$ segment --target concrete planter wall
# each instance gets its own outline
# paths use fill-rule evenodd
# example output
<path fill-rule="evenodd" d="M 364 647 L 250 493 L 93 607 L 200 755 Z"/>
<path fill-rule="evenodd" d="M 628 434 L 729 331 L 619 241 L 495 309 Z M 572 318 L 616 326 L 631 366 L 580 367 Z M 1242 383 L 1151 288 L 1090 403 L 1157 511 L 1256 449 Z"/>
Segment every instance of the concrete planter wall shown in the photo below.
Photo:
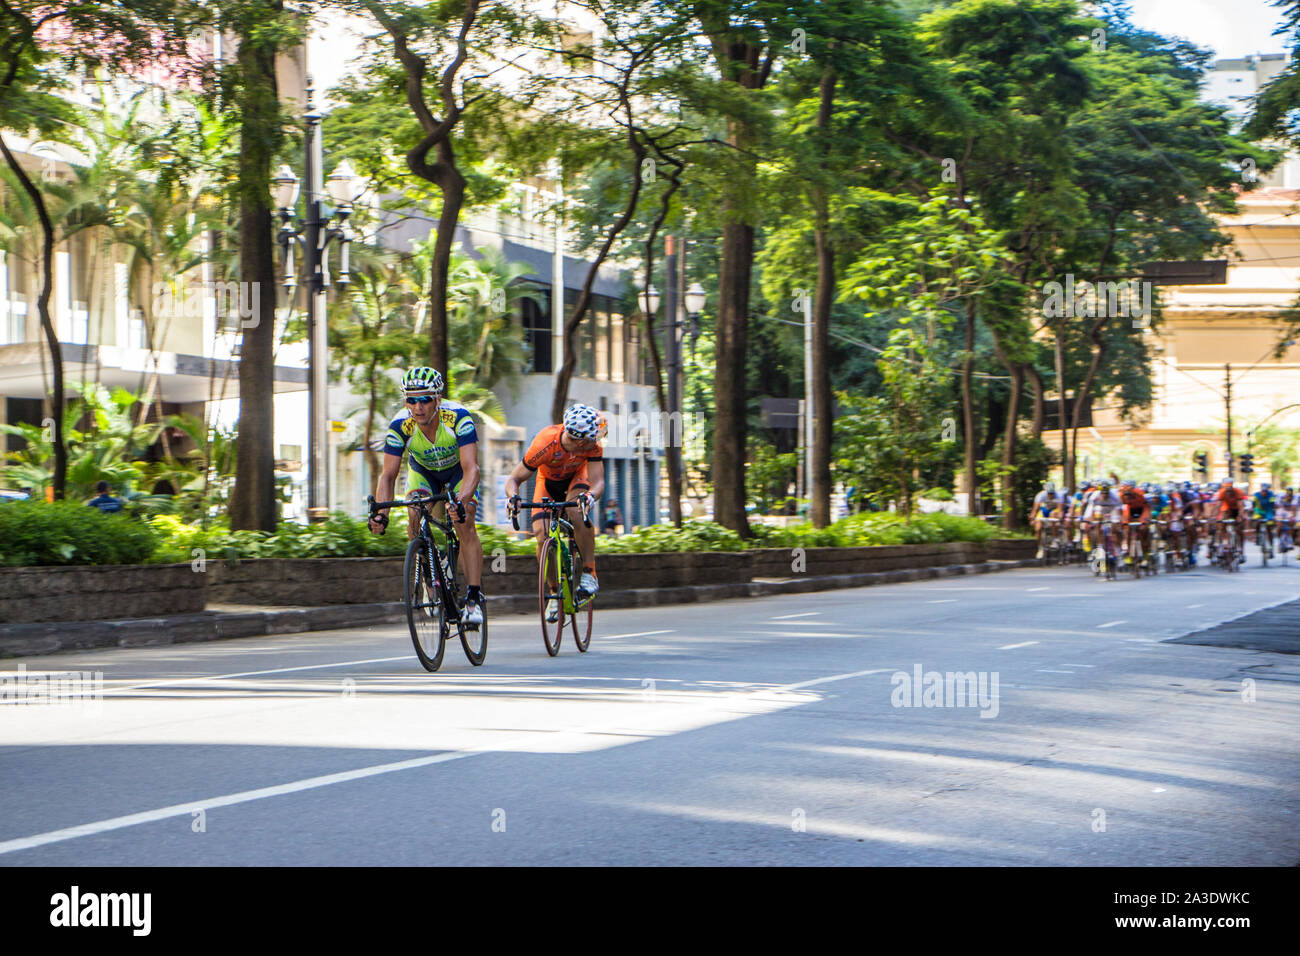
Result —
<path fill-rule="evenodd" d="M 848 574 L 1033 557 L 1033 541 L 1008 540 L 851 548 L 811 548 L 796 556 L 791 549 L 759 549 L 740 552 L 703 552 L 628 554 L 601 554 L 597 561 L 602 589 L 623 590 L 748 582 L 757 579 L 783 579 Z M 302 606 L 402 601 L 402 557 L 339 559 L 261 559 L 245 561 L 232 568 L 216 561 L 208 564 L 207 597 L 212 603 Z M 506 555 L 503 565 L 489 554 L 484 558 L 483 587 L 488 596 L 529 595 L 537 588 L 537 559 L 530 555 Z"/>
<path fill-rule="evenodd" d="M 189 564 L 154 565 L 43 567 L 0 569 L 0 623 L 98 620 L 202 612 L 206 600 L 204 575 L 193 571 Z"/>
<path fill-rule="evenodd" d="M 403 557 L 318 559 L 252 559 L 233 565 L 210 559 L 202 573 L 185 564 L 166 565 L 0 569 L 0 623 L 100 620 L 195 613 L 212 604 L 312 607 L 400 602 L 403 596 Z M 785 580 L 1030 558 L 1036 545 L 1029 540 L 995 540 L 981 543 L 968 542 L 853 548 L 761 549 L 739 552 L 605 554 L 598 557 L 599 576 L 603 590 L 624 591 L 706 585 L 742 584 L 757 580 Z M 507 556 L 503 563 L 489 554 L 484 559 L 483 588 L 489 598 L 536 593 L 537 563 L 533 555 Z"/>

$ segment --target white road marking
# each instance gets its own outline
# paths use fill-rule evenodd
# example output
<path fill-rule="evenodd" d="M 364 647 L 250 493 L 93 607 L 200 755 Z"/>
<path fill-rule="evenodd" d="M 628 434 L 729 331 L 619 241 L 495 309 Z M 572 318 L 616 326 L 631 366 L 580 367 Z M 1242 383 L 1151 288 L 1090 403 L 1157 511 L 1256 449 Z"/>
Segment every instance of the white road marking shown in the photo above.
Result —
<path fill-rule="evenodd" d="M 332 668 L 383 662 L 391 662 L 411 659 L 413 655 L 407 654 L 402 656 L 373 659 L 368 659 L 310 665 L 225 674 L 172 679 L 132 685 L 105 691 L 105 695 L 180 684 L 291 672 L 305 670 Z"/>
<path fill-rule="evenodd" d="M 804 613 L 799 613 L 783 615 L 770 618 L 770 620 L 786 620 L 810 616 L 815 616 L 820 614 L 822 612 L 802 612 Z"/>
<path fill-rule="evenodd" d="M 1040 672 L 1052 673 L 1065 674 L 1071 674 L 1074 672 L 1065 670 L 1043 669 L 1036 669 Z"/>
<path fill-rule="evenodd" d="M 935 599 L 928 602 L 933 604 L 942 603 L 954 603 L 959 599 Z"/>
<path fill-rule="evenodd" d="M 676 632 L 673 629 L 661 630 L 623 634 L 600 636 L 600 640 L 614 640 L 624 638 L 650 636 L 674 633 Z"/>
<path fill-rule="evenodd" d="M 1061 666 L 1068 667 L 1075 667 L 1094 668 L 1095 665 L 1075 663 L 1066 663 Z"/>
<path fill-rule="evenodd" d="M 798 690 L 808 687 L 830 682 L 834 682 L 851 678 L 886 672 L 888 668 L 877 668 L 840 674 L 779 686 L 773 690 L 783 692 Z"/>
<path fill-rule="evenodd" d="M 195 811 L 213 809 L 365 778 L 395 771 L 416 768 L 474 755 L 483 751 L 467 750 L 373 766 L 345 772 L 314 777 L 280 785 L 235 793 L 108 819 L 0 843 L 0 854 L 20 851 L 40 846 L 194 813 Z"/>
<path fill-rule="evenodd" d="M 1199 608 L 1205 606 L 1204 604 L 1195 604 L 1193 605 L 1189 605 L 1188 608 L 1190 609 L 1194 609 Z"/>
<path fill-rule="evenodd" d="M 531 742 L 536 734 L 526 734 L 498 744 L 377 765 L 344 772 L 313 777 L 278 785 L 202 799 L 0 842 L 0 855 L 190 814 L 198 811 L 250 802 L 404 770 L 420 768 L 457 759 L 509 750 L 512 741 Z M 704 702 L 704 708 L 714 708 L 745 698 L 760 698 L 766 695 L 800 690 L 811 686 L 885 672 L 887 667 L 832 675 L 753 691 L 733 696 L 730 700 L 713 700 Z M 603 724 L 555 731 L 557 735 L 577 735 L 609 729 L 609 721 Z"/>
<path fill-rule="evenodd" d="M 1126 623 L 1126 620 L 1117 620 L 1110 622 L 1106 623 L 1097 625 L 1098 628 L 1107 628 L 1115 626 L 1121 624 Z"/>
<path fill-rule="evenodd" d="M 1006 645 L 997 648 L 1002 650 L 1009 649 L 1015 649 L 1038 644 L 1038 641 L 1028 641 L 1019 643 Z"/>
<path fill-rule="evenodd" d="M 1040 586 L 1042 587 L 1027 588 L 1026 590 L 1029 592 L 1045 591 L 1051 589 L 1047 586 Z"/>

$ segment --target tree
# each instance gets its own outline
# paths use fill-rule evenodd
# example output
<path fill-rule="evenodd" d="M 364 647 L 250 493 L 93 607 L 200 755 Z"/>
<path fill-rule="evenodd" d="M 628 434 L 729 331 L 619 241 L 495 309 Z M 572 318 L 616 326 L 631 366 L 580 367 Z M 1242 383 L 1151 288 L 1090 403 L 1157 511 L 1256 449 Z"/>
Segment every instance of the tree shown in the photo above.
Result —
<path fill-rule="evenodd" d="M 759 97 L 772 72 L 778 49 L 779 20 L 787 14 L 786 4 L 732 0 L 694 0 L 691 6 L 710 45 L 718 73 L 718 103 L 726 122 L 726 143 L 730 148 L 728 167 L 717 200 L 722 226 L 716 331 L 716 355 L 713 478 L 715 520 L 746 538 L 751 535 L 745 510 L 746 402 L 745 363 L 757 215 L 750 185 L 755 179 L 757 160 L 754 150 L 770 115 Z"/>
<path fill-rule="evenodd" d="M 892 498 L 910 522 L 914 495 L 931 484 L 930 477 L 952 446 L 952 441 L 936 440 L 934 423 L 947 405 L 949 371 L 938 359 L 933 343 L 934 324 L 951 320 L 938 315 L 928 320 L 924 336 L 906 316 L 892 332 L 878 363 L 883 381 L 882 394 L 866 398 L 841 393 L 842 413 L 838 460 L 842 479 L 881 506 Z"/>
<path fill-rule="evenodd" d="M 452 247 L 466 191 L 466 180 L 457 163 L 454 132 L 463 115 L 482 94 L 467 97 L 456 89 L 457 75 L 469 56 L 469 42 L 482 6 L 480 0 L 465 0 L 458 4 L 433 6 L 413 3 L 396 3 L 389 0 L 360 0 L 347 6 L 372 16 L 390 36 L 395 57 L 404 71 L 406 102 L 419 122 L 422 137 L 406 151 L 406 162 L 412 174 L 436 186 L 442 195 L 428 296 L 430 310 L 429 361 L 434 368 L 448 369 L 448 343 L 447 286 Z M 424 89 L 434 52 L 447 41 L 454 42 L 454 52 L 444 65 L 437 86 L 438 116 Z"/>
<path fill-rule="evenodd" d="M 144 61 L 184 66 L 187 38 L 204 13 L 188 0 L 127 0 L 50 3 L 39 0 L 8 0 L 0 5 L 0 129 L 35 130 L 46 136 L 54 134 L 56 121 L 67 116 L 68 109 L 54 94 L 65 85 L 65 76 L 55 68 L 58 62 L 66 69 L 90 69 L 101 64 L 122 70 Z M 62 411 L 65 401 L 62 355 L 49 307 L 53 288 L 54 224 L 42 192 L 0 135 L 0 154 L 34 209 L 41 231 L 41 290 L 36 305 L 51 358 L 54 431 L 53 493 L 57 499 L 64 496 L 67 468 Z"/>
<path fill-rule="evenodd" d="M 277 54 L 293 47 L 301 36 L 302 25 L 298 15 L 284 6 L 283 0 L 223 0 L 223 25 L 239 39 L 234 69 L 225 69 L 221 75 L 240 123 L 237 195 L 239 212 L 239 279 L 258 291 L 255 315 L 243 323 L 239 368 L 240 399 L 235 482 L 230 505 L 231 529 L 274 531 L 277 523 L 277 494 L 274 467 L 274 372 L 276 277 L 270 184 L 273 162 L 282 143 L 285 124 L 278 95 L 275 64 Z"/>
<path fill-rule="evenodd" d="M 814 278 L 803 281 L 804 294 L 796 297 L 811 314 L 814 437 L 811 449 L 811 519 L 817 528 L 830 523 L 832 424 L 832 375 L 830 365 L 830 324 L 837 286 L 837 271 L 863 242 L 863 207 L 875 199 L 869 192 L 894 178 L 900 152 L 885 141 L 880 129 L 903 88 L 913 96 L 921 94 L 925 70 L 911 33 L 889 4 L 854 0 L 826 0 L 800 16 L 807 35 L 807 57 L 790 59 L 777 88 L 786 105 L 776 139 L 785 167 L 770 194 L 803 198 L 803 207 L 773 203 L 784 211 L 779 228 L 796 231 L 800 242 L 801 262 L 814 262 Z M 764 292 L 776 287 L 767 268 L 763 269 Z"/>

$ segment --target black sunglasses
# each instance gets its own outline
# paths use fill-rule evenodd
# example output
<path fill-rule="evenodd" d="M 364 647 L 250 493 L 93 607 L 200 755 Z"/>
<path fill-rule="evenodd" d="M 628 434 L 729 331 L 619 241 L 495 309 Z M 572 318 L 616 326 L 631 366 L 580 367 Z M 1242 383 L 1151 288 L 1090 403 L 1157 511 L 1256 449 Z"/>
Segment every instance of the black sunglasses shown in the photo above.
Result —
<path fill-rule="evenodd" d="M 405 402 L 409 405 L 421 404 L 421 405 L 430 403 L 436 400 L 434 396 L 419 396 L 417 397 L 407 397 Z"/>

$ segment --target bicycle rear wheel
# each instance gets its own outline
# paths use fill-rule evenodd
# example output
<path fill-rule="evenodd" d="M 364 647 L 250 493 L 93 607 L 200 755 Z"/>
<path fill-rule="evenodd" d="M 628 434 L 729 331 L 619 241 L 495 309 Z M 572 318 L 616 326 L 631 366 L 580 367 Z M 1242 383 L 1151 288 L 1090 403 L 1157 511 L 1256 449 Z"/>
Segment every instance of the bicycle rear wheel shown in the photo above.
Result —
<path fill-rule="evenodd" d="M 411 638 L 419 661 L 427 671 L 436 672 L 439 668 L 444 655 L 447 632 L 443 618 L 443 603 L 434 584 L 434 577 L 428 561 L 428 543 L 418 536 L 409 543 L 405 562 L 404 579 L 404 595 Z"/>
<path fill-rule="evenodd" d="M 542 627 L 544 642 L 548 655 L 553 657 L 558 654 L 563 637 L 565 622 L 564 602 L 561 596 L 564 584 L 561 574 L 561 556 L 554 539 L 548 538 L 544 543 L 539 568 L 539 611 Z M 547 621 L 547 606 L 548 598 L 554 598 L 557 615 L 556 621 L 552 624 Z M 554 588 L 548 584 L 548 576 L 556 582 Z"/>

